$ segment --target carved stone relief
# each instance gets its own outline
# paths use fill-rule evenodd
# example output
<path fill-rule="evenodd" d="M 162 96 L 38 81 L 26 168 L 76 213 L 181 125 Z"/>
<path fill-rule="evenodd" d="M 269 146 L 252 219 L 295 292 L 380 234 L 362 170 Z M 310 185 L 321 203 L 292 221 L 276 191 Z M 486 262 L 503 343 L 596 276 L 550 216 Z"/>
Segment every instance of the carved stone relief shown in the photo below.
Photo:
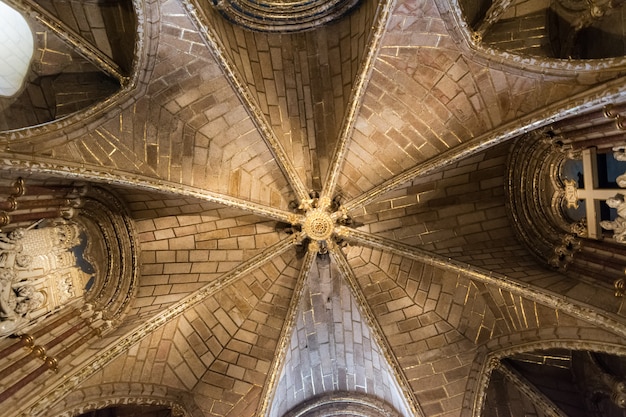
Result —
<path fill-rule="evenodd" d="M 0 232 L 0 337 L 12 334 L 39 318 L 78 298 L 82 297 L 86 283 L 90 276 L 77 266 L 77 259 L 72 250 L 80 244 L 81 227 L 76 223 L 67 221 L 45 224 L 36 224 L 37 228 L 19 228 L 9 232 Z"/>
<path fill-rule="evenodd" d="M 600 222 L 600 226 L 604 229 L 613 231 L 613 240 L 619 243 L 626 244 L 626 202 L 623 194 L 619 193 L 605 200 L 606 204 L 611 208 L 616 210 L 617 214 L 616 218 L 612 220 L 607 220 Z M 626 150 L 626 146 L 613 147 L 613 155 L 615 160 L 620 161 L 626 161 L 626 154 L 623 152 Z M 617 185 L 621 188 L 626 188 L 626 171 L 624 174 L 617 176 L 616 181 Z"/>
<path fill-rule="evenodd" d="M 73 409 L 69 410 L 57 415 L 57 417 L 66 417 L 83 416 L 95 410 L 101 410 L 109 407 L 129 405 L 138 406 L 157 406 L 170 407 L 172 417 L 186 417 L 190 416 L 186 409 L 180 403 L 165 399 L 148 397 L 122 397 L 120 398 L 109 398 L 89 401 Z"/>

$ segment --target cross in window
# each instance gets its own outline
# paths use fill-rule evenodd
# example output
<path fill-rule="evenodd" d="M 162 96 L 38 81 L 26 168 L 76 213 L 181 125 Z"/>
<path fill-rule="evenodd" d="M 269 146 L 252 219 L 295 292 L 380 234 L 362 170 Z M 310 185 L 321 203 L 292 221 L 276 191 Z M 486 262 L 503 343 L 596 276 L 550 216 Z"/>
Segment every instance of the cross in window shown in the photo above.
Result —
<path fill-rule="evenodd" d="M 565 197 L 569 208 L 578 208 L 578 204 L 579 200 L 586 200 L 586 208 L 587 232 L 589 238 L 598 239 L 602 238 L 602 232 L 600 226 L 600 202 L 613 198 L 617 194 L 622 193 L 626 193 L 626 190 L 620 188 L 610 189 L 599 189 L 596 151 L 595 147 L 582 150 L 583 175 L 584 187 L 579 189 L 576 181 L 570 180 L 565 182 Z"/>

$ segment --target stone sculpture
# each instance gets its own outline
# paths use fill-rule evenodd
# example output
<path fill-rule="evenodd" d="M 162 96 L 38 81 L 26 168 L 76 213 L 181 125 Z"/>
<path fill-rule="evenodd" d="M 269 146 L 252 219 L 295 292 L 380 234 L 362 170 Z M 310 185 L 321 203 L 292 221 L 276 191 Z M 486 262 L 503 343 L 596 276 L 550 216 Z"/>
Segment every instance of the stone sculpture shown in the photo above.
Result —
<path fill-rule="evenodd" d="M 10 232 L 0 232 L 0 337 L 12 334 L 29 323 L 33 319 L 82 294 L 75 287 L 71 274 L 65 271 L 69 268 L 75 268 L 76 260 L 70 249 L 77 245 L 80 241 L 78 237 L 80 232 L 78 226 L 73 223 L 61 223 L 39 228 L 17 229 Z"/>

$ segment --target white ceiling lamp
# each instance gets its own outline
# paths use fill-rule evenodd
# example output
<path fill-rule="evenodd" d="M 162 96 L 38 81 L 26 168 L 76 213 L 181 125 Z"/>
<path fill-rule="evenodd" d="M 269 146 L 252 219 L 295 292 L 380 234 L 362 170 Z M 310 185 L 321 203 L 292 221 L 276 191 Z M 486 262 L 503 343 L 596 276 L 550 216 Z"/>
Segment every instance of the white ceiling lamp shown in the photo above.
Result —
<path fill-rule="evenodd" d="M 33 34 L 25 18 L 19 13 L 0 0 L 0 96 L 10 97 L 16 94 L 21 88 L 28 71 L 30 63 L 34 50 Z"/>

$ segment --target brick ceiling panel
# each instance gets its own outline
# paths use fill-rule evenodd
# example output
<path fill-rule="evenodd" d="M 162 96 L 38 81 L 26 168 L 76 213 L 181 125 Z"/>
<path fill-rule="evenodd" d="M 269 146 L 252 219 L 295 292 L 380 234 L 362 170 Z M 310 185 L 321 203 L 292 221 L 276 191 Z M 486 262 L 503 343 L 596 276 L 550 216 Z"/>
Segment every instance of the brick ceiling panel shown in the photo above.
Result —
<path fill-rule="evenodd" d="M 349 250 L 349 261 L 359 281 L 359 285 L 408 381 L 425 415 L 438 416 L 460 409 L 465 385 L 476 344 L 456 327 L 461 327 L 462 308 L 474 304 L 472 299 L 462 299 L 462 288 L 453 277 L 429 266 L 375 250 L 354 247 Z M 485 317 L 477 315 L 478 321 L 472 321 L 471 325 L 479 329 Z"/>
<path fill-rule="evenodd" d="M 113 260 L 122 277 L 93 272 L 96 288 L 101 278 L 130 308 L 110 319 L 111 303 L 87 297 L 32 317 L 20 312 L 30 278 L 4 278 L 0 290 L 0 356 L 0 409 L 9 416 L 85 415 L 118 403 L 158 404 L 183 417 L 274 417 L 332 408 L 339 397 L 348 402 L 371 401 L 397 417 L 439 417 L 528 413 L 540 417 L 540 398 L 516 394 L 499 356 L 528 345 L 560 343 L 624 353 L 625 305 L 606 276 L 583 276 L 577 271 L 609 261 L 616 272 L 624 255 L 608 230 L 595 242 L 563 225 L 558 233 L 525 237 L 513 199 L 555 179 L 556 163 L 536 172 L 550 178 L 515 189 L 507 175 L 517 167 L 510 143 L 521 137 L 565 151 L 602 142 L 603 150 L 619 149 L 626 89 L 623 78 L 626 57 L 557 60 L 486 48 L 460 9 L 471 0 L 362 0 L 349 11 L 303 28 L 297 18 L 293 32 L 268 21 L 265 1 L 148 0 L 142 1 L 4 0 L 34 23 L 36 50 L 32 76 L 19 97 L 0 98 L 0 213 L 2 269 L 12 262 L 16 277 L 25 275 L 13 254 L 22 251 L 9 234 L 22 224 L 33 228 L 91 219 L 87 207 L 68 214 L 56 209 L 66 203 L 36 193 L 63 190 L 68 183 L 86 183 L 87 195 L 108 191 L 122 202 L 106 215 L 127 225 L 122 240 L 93 241 L 90 249 L 117 244 L 130 252 Z M 323 0 L 283 0 L 271 3 L 274 22 L 334 4 Z M 554 269 L 530 252 L 538 242 L 547 252 L 575 257 L 574 269 Z M 560 217 L 559 204 L 547 189 L 536 204 Z M 21 199 L 20 176 L 47 187 L 31 187 L 31 199 Z M 523 2 L 514 2 L 506 18 L 527 20 L 520 13 Z M 503 21 L 507 33 L 521 37 L 523 32 Z M 94 74 L 102 74 L 115 88 L 107 89 Z M 239 4 L 255 16 L 241 16 Z M 8 131 L 11 121 L 25 129 Z M 73 259 L 68 250 L 56 259 Z M 68 218 L 41 221 L 57 214 Z M 57 275 L 46 274 L 37 285 Z"/>
<path fill-rule="evenodd" d="M 475 137 L 504 125 L 522 113 L 528 113 L 553 103 L 583 89 L 576 79 L 551 80 L 538 77 L 521 76 L 478 65 L 466 59 L 459 50 L 437 50 L 421 45 L 395 48 L 383 48 L 377 60 L 362 106 L 355 123 L 355 131 L 339 182 L 342 192 L 349 197 L 355 197 L 410 168 Z"/>
<path fill-rule="evenodd" d="M 268 412 L 268 417 L 279 417 L 305 401 L 329 395 L 336 390 L 348 392 L 357 391 L 386 401 L 404 415 L 409 415 L 410 407 L 402 395 L 402 391 L 377 339 L 363 315 L 355 298 L 341 273 L 328 257 L 319 257 L 311 268 L 302 297 L 298 302 L 295 323 L 285 352 L 281 371 L 276 380 L 275 394 Z"/>
<path fill-rule="evenodd" d="M 426 39 L 428 38 L 432 45 L 441 45 L 445 47 L 450 44 L 449 35 L 435 2 L 425 2 L 417 0 L 397 2 L 394 9 L 386 32 L 383 41 L 383 47 L 394 47 L 419 44 L 427 44 Z"/>
<path fill-rule="evenodd" d="M 476 352 L 497 340 L 507 343 L 523 334 L 553 332 L 557 329 L 569 329 L 589 326 L 585 321 L 559 310 L 554 306 L 542 304 L 504 290 L 496 285 L 477 282 L 460 275 L 381 251 L 351 246 L 348 251 L 348 258 L 367 302 L 372 310 L 424 413 L 429 416 L 445 415 L 461 408 L 464 394 L 468 384 L 474 384 L 468 377 Z"/>
<path fill-rule="evenodd" d="M 215 280 L 267 247 L 279 241 L 281 237 L 275 229 L 275 224 L 240 212 L 237 217 L 222 214 L 233 210 L 215 209 L 212 210 L 150 218 L 139 221 L 137 225 L 142 249 L 142 272 L 135 307 L 137 314 L 148 314 L 152 311 L 157 311 Z M 173 211 L 180 207 L 169 207 L 168 211 Z M 183 210 L 188 206 L 182 206 Z"/>
<path fill-rule="evenodd" d="M 55 145 L 47 150 L 45 143 L 37 145 L 38 151 L 69 164 L 78 164 L 96 167 L 109 167 L 105 174 L 114 176 L 137 175 L 212 191 L 271 205 L 286 207 L 290 200 L 287 182 L 278 165 L 273 162 L 273 156 L 228 80 L 211 54 L 204 45 L 204 41 L 189 18 L 181 18 L 181 7 L 172 4 L 162 18 L 156 61 L 150 86 L 146 95 L 140 98 L 136 104 L 123 110 L 120 115 L 105 122 L 91 132 L 62 146 Z"/>
<path fill-rule="evenodd" d="M 53 31 L 37 20 L 29 20 L 33 32 L 34 44 L 33 57 L 24 81 L 24 87 L 13 97 L 0 97 L 0 131 L 23 128 L 43 124 L 87 108 L 96 103 L 105 100 L 120 88 L 118 81 L 110 77 L 75 50 Z"/>
<path fill-rule="evenodd" d="M 238 416 L 254 416 L 271 362 L 275 357 L 275 350 L 295 284 L 300 262 L 291 255 L 284 258 L 278 258 L 273 262 L 214 294 L 150 334 L 85 382 L 84 386 L 129 382 L 166 386 L 192 392 L 196 406 L 209 415 Z"/>
<path fill-rule="evenodd" d="M 363 3 L 350 17 L 314 31 L 294 33 L 253 33 L 226 20 L 220 16 L 209 6 L 202 6 L 211 28 L 224 50 L 225 65 L 235 72 L 233 77 L 242 84 L 242 94 L 251 96 L 251 110 L 272 130 L 270 134 L 277 139 L 307 188 L 320 190 L 340 133 L 343 118 L 352 99 L 351 95 L 365 56 L 368 38 L 376 11 L 376 2 L 370 0 Z"/>
<path fill-rule="evenodd" d="M 185 330 L 190 326 L 184 319 L 175 319 L 131 347 L 126 354 L 119 356 L 84 382 L 81 388 L 85 394 L 100 389 L 100 395 L 108 394 L 106 388 L 109 383 L 119 386 L 136 383 L 135 388 L 142 385 L 151 386 L 155 393 L 163 387 L 168 387 L 172 390 L 190 390 L 197 381 L 187 363 L 199 364 L 197 356 L 191 359 L 191 347 L 180 333 L 179 325 L 183 326 Z M 183 353 L 188 359 L 183 360 Z M 111 392 L 115 391 L 114 387 Z"/>
<path fill-rule="evenodd" d="M 134 28 L 136 23 L 132 10 L 132 3 L 121 0 L 115 0 L 104 3 L 90 2 L 83 2 L 72 0 L 46 0 L 37 2 L 49 12 L 83 38 L 99 49 L 110 58 L 114 59 L 127 73 L 132 67 L 134 37 L 135 33 Z M 117 29 L 112 32 L 112 28 Z"/>
<path fill-rule="evenodd" d="M 504 241 L 508 247 L 516 242 L 515 234 L 510 226 L 507 211 L 504 207 L 505 200 L 503 178 L 508 146 L 500 146 L 452 165 L 445 172 L 437 172 L 417 179 L 381 196 L 372 203 L 352 212 L 351 215 L 356 225 L 362 230 L 416 247 L 420 247 L 440 253 L 468 256 L 474 251 L 488 251 L 501 246 Z"/>
<path fill-rule="evenodd" d="M 207 349 L 202 358 L 206 365 L 206 370 L 193 391 L 199 407 L 207 413 L 226 416 L 254 416 L 259 405 L 262 390 L 265 385 L 272 362 L 276 357 L 276 349 L 296 280 L 298 262 L 293 258 L 283 261 L 279 258 L 276 262 L 267 264 L 265 270 L 260 270 L 227 288 L 198 307 L 198 319 L 205 323 L 208 330 L 202 336 Z"/>

